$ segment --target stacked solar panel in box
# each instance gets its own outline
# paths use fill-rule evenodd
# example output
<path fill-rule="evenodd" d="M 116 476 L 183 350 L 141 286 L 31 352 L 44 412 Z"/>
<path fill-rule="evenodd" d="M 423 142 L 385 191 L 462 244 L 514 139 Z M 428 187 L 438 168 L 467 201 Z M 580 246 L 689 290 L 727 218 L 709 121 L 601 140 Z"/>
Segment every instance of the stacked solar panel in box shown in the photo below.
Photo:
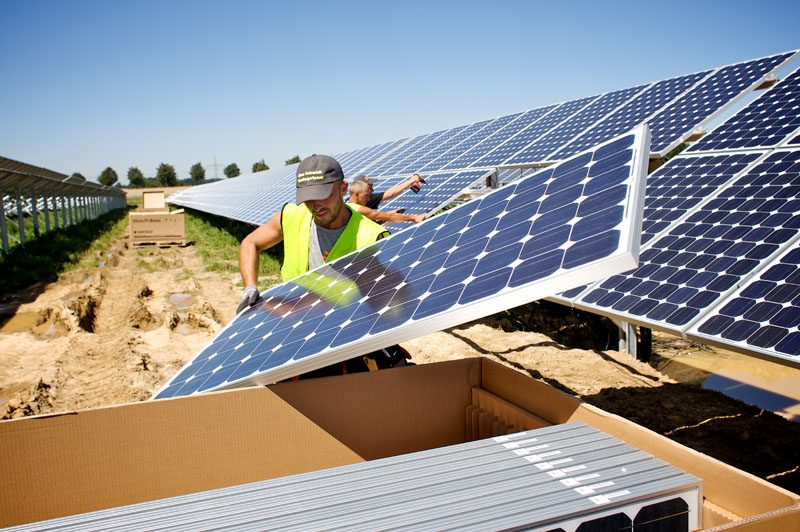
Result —
<path fill-rule="evenodd" d="M 331 530 L 530 530 L 650 530 L 689 531 L 701 528 L 702 480 L 583 423 L 569 423 L 344 466 L 77 515 L 12 528 L 15 532 L 50 529 L 66 531 L 103 530 Z"/>
<path fill-rule="evenodd" d="M 800 68 L 785 79 L 763 94 L 757 99 L 699 141 L 689 148 L 688 152 L 762 148 L 771 148 L 776 146 L 800 127 Z"/>
<path fill-rule="evenodd" d="M 242 312 L 224 330 L 155 395 L 162 398 L 233 387 L 274 382 L 534 300 L 626 270 L 636 264 L 649 142 L 646 127 L 635 131 L 415 225 L 399 233 L 264 292 L 260 303 Z"/>

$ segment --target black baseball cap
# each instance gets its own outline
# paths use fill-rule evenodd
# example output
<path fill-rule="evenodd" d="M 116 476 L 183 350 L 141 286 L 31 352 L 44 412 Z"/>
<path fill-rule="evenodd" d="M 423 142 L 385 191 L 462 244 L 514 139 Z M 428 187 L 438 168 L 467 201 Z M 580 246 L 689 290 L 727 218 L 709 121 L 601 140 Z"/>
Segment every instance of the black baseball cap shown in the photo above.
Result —
<path fill-rule="evenodd" d="M 296 174 L 296 200 L 297 204 L 307 201 L 325 199 L 330 195 L 335 182 L 344 180 L 344 175 L 340 164 L 330 156 L 315 154 L 305 159 L 299 164 Z"/>

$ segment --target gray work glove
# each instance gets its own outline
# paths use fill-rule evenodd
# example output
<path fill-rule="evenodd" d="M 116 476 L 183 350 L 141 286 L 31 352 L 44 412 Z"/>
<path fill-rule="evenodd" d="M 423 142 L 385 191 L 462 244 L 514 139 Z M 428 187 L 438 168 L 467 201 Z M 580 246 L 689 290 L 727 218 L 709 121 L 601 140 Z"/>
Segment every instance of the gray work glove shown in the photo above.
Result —
<path fill-rule="evenodd" d="M 253 306 L 258 300 L 260 295 L 258 289 L 256 285 L 249 285 L 244 288 L 243 296 L 242 297 L 237 308 L 236 313 L 240 313 L 244 309 Z"/>

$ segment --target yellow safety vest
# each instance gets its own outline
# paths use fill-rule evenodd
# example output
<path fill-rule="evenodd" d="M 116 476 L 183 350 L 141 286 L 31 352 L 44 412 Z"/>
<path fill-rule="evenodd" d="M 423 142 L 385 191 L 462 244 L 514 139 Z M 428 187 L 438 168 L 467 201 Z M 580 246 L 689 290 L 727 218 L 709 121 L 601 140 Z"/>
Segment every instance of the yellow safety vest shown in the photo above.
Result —
<path fill-rule="evenodd" d="M 303 204 L 296 204 L 288 203 L 283 207 L 281 220 L 284 246 L 284 257 L 281 273 L 282 279 L 286 281 L 308 271 L 308 258 L 310 242 L 310 234 L 313 217 L 311 211 Z M 329 262 L 350 252 L 373 243 L 383 234 L 388 232 L 384 227 L 361 215 L 351 205 L 344 205 L 351 210 L 351 216 L 344 230 L 335 243 L 324 262 Z"/>

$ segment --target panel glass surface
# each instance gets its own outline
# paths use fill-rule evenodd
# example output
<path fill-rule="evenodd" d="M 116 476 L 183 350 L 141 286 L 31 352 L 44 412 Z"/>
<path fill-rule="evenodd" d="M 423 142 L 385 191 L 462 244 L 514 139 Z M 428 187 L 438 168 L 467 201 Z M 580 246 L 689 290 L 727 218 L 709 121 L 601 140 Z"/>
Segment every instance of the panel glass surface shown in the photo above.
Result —
<path fill-rule="evenodd" d="M 696 143 L 686 151 L 690 152 L 754 148 L 776 146 L 800 126 L 800 68 L 774 86 Z"/>
<path fill-rule="evenodd" d="M 435 146 L 438 140 L 448 133 L 448 130 L 443 130 L 428 135 L 424 135 L 417 138 L 416 142 L 404 146 L 390 156 L 384 158 L 378 163 L 367 168 L 364 173 L 373 176 L 389 175 L 389 169 L 398 164 L 405 164 L 417 158 L 431 146 Z"/>
<path fill-rule="evenodd" d="M 444 142 L 441 143 L 409 164 L 403 169 L 397 170 L 396 167 L 391 169 L 393 174 L 402 174 L 410 172 L 433 171 L 429 169 L 427 169 L 431 162 L 435 160 L 469 138 L 476 134 L 480 134 L 481 130 L 489 125 L 495 119 L 491 119 L 475 123 L 464 128 Z"/>
<path fill-rule="evenodd" d="M 740 280 L 770 261 L 786 243 L 795 238 L 800 225 L 800 151 L 776 151 L 747 171 L 708 202 L 702 205 L 683 222 L 642 251 L 638 269 L 608 279 L 580 299 L 576 304 L 604 314 L 611 314 L 626 320 L 682 332 L 699 316 L 718 302 L 737 286 Z"/>
<path fill-rule="evenodd" d="M 417 172 L 423 163 L 416 163 L 425 159 L 428 153 L 436 150 L 447 143 L 452 139 L 459 136 L 468 126 L 460 126 L 445 131 L 444 133 L 424 146 L 423 145 L 415 155 L 399 160 L 390 167 L 381 170 L 383 175 L 399 175 Z"/>
<path fill-rule="evenodd" d="M 501 128 L 520 116 L 520 113 L 496 118 L 486 123 L 481 127 L 477 128 L 473 133 L 465 137 L 459 142 L 448 149 L 440 152 L 433 158 L 428 160 L 420 169 L 424 172 L 431 172 L 443 169 L 450 161 L 484 140 Z"/>
<path fill-rule="evenodd" d="M 770 57 L 723 67 L 657 115 L 648 121 L 652 131 L 651 152 L 663 154 L 678 144 L 695 128 L 702 125 L 711 115 L 724 109 L 737 97 L 762 80 L 768 74 L 793 55 L 791 52 Z"/>
<path fill-rule="evenodd" d="M 551 111 L 540 119 L 525 129 L 519 134 L 514 136 L 491 151 L 485 150 L 478 154 L 479 159 L 473 163 L 473 166 L 496 166 L 513 154 L 516 153 L 542 135 L 573 115 L 592 101 L 594 97 L 564 102 L 554 109 L 550 107 Z"/>
<path fill-rule="evenodd" d="M 415 194 L 410 190 L 406 190 L 400 195 L 392 199 L 381 206 L 382 210 L 404 209 L 406 214 L 420 214 L 434 212 L 445 206 L 454 198 L 466 189 L 474 184 L 488 173 L 484 170 L 468 171 L 432 174 L 426 177 L 426 183 L 419 192 Z"/>
<path fill-rule="evenodd" d="M 509 153 L 509 157 L 501 163 L 505 165 L 528 164 L 532 162 L 544 161 L 549 154 L 557 150 L 576 136 L 584 131 L 645 89 L 648 85 L 641 85 L 602 95 L 576 114 L 545 133 L 522 149 L 513 154 Z"/>
<path fill-rule="evenodd" d="M 634 222 L 643 207 L 636 201 L 645 177 L 649 135 L 641 129 L 483 196 L 264 292 L 259 303 L 241 313 L 154 397 L 160 398 L 186 395 L 212 390 L 277 381 L 431 332 L 453 326 L 605 276 L 635 261 Z"/>
<path fill-rule="evenodd" d="M 549 114 L 546 119 L 541 118 L 556 106 L 549 106 L 542 108 L 534 109 L 526 112 L 476 145 L 463 152 L 443 168 L 447 169 L 472 168 L 492 165 L 486 164 L 478 164 L 474 161 L 501 145 L 508 143 L 510 138 L 517 136 L 522 132 L 537 127 L 528 127 L 533 124 L 546 123 L 550 116 Z"/>
<path fill-rule="evenodd" d="M 765 152 L 743 152 L 730 154 L 692 156 L 680 155 L 672 159 L 648 177 L 646 192 L 642 231 L 642 245 L 650 241 L 656 234 L 660 233 L 703 201 L 715 194 L 718 189 L 728 182 Z"/>
<path fill-rule="evenodd" d="M 689 331 L 690 335 L 760 353 L 784 359 L 800 367 L 800 244 L 796 241 L 786 252 L 728 298 L 726 303 L 705 318 Z"/>
<path fill-rule="evenodd" d="M 643 122 L 661 108 L 688 90 L 694 85 L 708 75 L 712 71 L 705 71 L 697 73 L 661 81 L 653 85 L 619 109 L 595 125 L 588 129 L 565 147 L 548 156 L 548 160 L 560 160 L 588 147 L 608 139 L 630 129 Z"/>
<path fill-rule="evenodd" d="M 353 178 L 357 173 L 361 173 L 363 169 L 370 165 L 374 164 L 390 154 L 403 145 L 409 140 L 405 138 L 398 140 L 384 143 L 376 146 L 350 161 L 345 164 L 339 163 L 342 167 L 345 176 L 349 179 L 352 174 Z"/>

